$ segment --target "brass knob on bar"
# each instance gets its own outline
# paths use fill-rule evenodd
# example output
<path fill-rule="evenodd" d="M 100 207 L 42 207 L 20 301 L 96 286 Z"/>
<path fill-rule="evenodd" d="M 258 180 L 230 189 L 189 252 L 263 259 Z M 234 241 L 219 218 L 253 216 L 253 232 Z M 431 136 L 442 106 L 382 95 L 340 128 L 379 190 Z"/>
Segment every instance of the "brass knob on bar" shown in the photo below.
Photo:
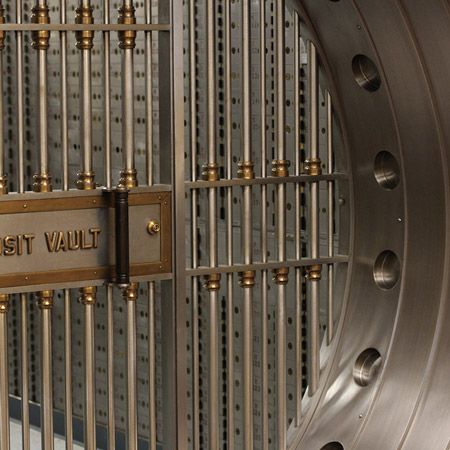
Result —
<path fill-rule="evenodd" d="M 8 194 L 8 180 L 7 175 L 0 175 L 0 195 Z"/>
<path fill-rule="evenodd" d="M 161 228 L 160 225 L 161 224 L 157 221 L 153 220 L 149 222 L 147 229 L 149 234 L 151 235 L 155 235 L 159 233 Z"/>
<path fill-rule="evenodd" d="M 138 297 L 139 293 L 139 284 L 135 282 L 133 282 L 127 287 L 122 289 L 122 296 L 125 301 L 136 301 Z"/>
<path fill-rule="evenodd" d="M 203 285 L 205 289 L 211 292 L 212 291 L 218 291 L 220 288 L 221 273 L 217 274 L 213 274 L 205 275 L 204 278 L 205 281 Z"/>
<path fill-rule="evenodd" d="M 48 5 L 36 5 L 32 7 L 31 23 L 36 24 L 45 25 L 50 24 L 49 9 Z M 32 38 L 32 42 L 31 46 L 37 50 L 46 50 L 49 48 L 50 32 L 49 30 L 40 30 L 31 32 Z"/>
<path fill-rule="evenodd" d="M 75 24 L 90 25 L 94 23 L 93 14 L 93 6 L 87 6 L 79 5 L 76 9 L 76 14 Z M 78 49 L 83 50 L 88 50 L 92 49 L 93 45 L 94 32 L 91 30 L 85 30 L 81 31 L 77 31 L 76 34 L 77 43 L 76 45 Z"/>
<path fill-rule="evenodd" d="M 52 290 L 46 290 L 44 291 L 40 291 L 36 293 L 37 299 L 37 306 L 41 309 L 51 309 L 53 306 L 53 301 L 54 291 Z"/>
<path fill-rule="evenodd" d="M 320 158 L 309 158 L 311 159 L 306 159 L 304 163 L 304 173 L 308 175 L 316 176 L 318 175 L 322 175 L 321 160 Z"/>
<path fill-rule="evenodd" d="M 240 179 L 247 179 L 247 180 L 255 178 L 254 165 L 255 164 L 251 161 L 242 161 L 238 162 L 238 168 L 237 177 Z"/>
<path fill-rule="evenodd" d="M 273 280 L 275 284 L 280 285 L 285 285 L 287 284 L 289 280 L 288 276 L 289 272 L 289 268 L 276 268 L 278 269 L 273 269 Z"/>
<path fill-rule="evenodd" d="M 132 25 L 136 24 L 135 10 L 134 6 L 130 5 L 120 5 L 119 10 L 118 24 L 128 25 Z M 136 31 L 132 30 L 127 30 L 118 32 L 119 38 L 119 47 L 122 49 L 134 49 L 135 47 Z"/>
<path fill-rule="evenodd" d="M 253 288 L 255 284 L 256 271 L 250 270 L 248 271 L 239 272 L 239 286 L 243 288 Z"/>
<path fill-rule="evenodd" d="M 95 304 L 96 300 L 97 287 L 83 287 L 79 289 L 80 295 L 78 299 L 80 303 L 84 305 Z"/>
<path fill-rule="evenodd" d="M 46 174 L 42 173 L 36 173 L 33 177 L 34 181 L 33 186 L 33 191 L 36 192 L 52 192 L 52 186 L 51 181 L 52 175 L 49 173 Z"/>
<path fill-rule="evenodd" d="M 9 309 L 10 295 L 8 294 L 1 294 L 0 297 L 0 313 L 7 313 Z"/>
<path fill-rule="evenodd" d="M 321 280 L 322 276 L 322 265 L 312 265 L 307 268 L 307 279 L 312 282 L 317 282 Z"/>
<path fill-rule="evenodd" d="M 203 171 L 202 174 L 202 180 L 205 181 L 209 181 L 211 182 L 220 180 L 219 165 L 218 163 L 207 163 L 202 166 Z"/>
<path fill-rule="evenodd" d="M 289 175 L 289 168 L 291 164 L 289 160 L 273 160 L 272 163 L 273 164 L 272 171 L 272 176 L 277 177 L 288 177 Z"/>

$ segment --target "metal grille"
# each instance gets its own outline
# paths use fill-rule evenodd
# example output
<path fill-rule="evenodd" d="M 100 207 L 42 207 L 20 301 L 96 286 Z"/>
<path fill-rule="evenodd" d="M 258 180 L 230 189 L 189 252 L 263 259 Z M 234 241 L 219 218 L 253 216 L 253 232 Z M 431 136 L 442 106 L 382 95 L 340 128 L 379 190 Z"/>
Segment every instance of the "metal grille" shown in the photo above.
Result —
<path fill-rule="evenodd" d="M 4 130 L 4 170 L 10 192 L 47 191 L 51 182 L 54 190 L 110 188 L 121 183 L 138 192 L 137 183 L 172 192 L 174 198 L 173 233 L 174 261 L 171 273 L 133 280 L 141 283 L 121 292 L 113 287 L 71 285 L 57 291 L 38 291 L 39 306 L 35 306 L 35 295 L 27 293 L 2 298 L 8 312 L 9 394 L 22 399 L 23 448 L 29 445 L 29 402 L 41 405 L 42 448 L 52 448 L 53 433 L 52 408 L 63 413 L 64 431 L 69 449 L 74 436 L 84 440 L 86 447 L 137 448 L 138 438 L 154 449 L 158 441 L 164 448 L 245 449 L 287 448 L 320 381 L 320 347 L 331 343 L 343 293 L 334 291 L 334 280 L 346 278 L 348 218 L 348 177 L 341 138 L 324 70 L 295 2 L 278 0 L 256 1 L 194 0 L 190 1 L 98 2 L 4 1 L 6 39 L 2 54 Z M 77 435 L 76 418 L 84 423 L 84 436 Z M 4 412 L 0 425 L 6 430 L 8 417 Z M 9 448 L 5 432 L 0 448 Z M 181 98 L 184 79 L 184 112 Z"/>

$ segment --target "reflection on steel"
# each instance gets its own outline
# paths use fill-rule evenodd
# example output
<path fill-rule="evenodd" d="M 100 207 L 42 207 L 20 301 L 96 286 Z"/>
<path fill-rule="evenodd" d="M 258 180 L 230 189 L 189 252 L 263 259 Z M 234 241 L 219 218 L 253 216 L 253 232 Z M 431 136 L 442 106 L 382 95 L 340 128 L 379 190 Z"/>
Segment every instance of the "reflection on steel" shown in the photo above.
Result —
<path fill-rule="evenodd" d="M 279 450 L 285 450 L 287 445 L 286 439 L 287 421 L 286 400 L 287 396 L 286 377 L 287 368 L 286 363 L 286 348 L 287 344 L 286 337 L 286 285 L 288 281 L 288 270 L 281 268 L 274 271 L 274 281 L 277 286 L 276 335 L 276 360 L 277 372 L 276 376 L 277 394 L 277 443 Z M 289 163 L 286 159 L 286 144 L 285 133 L 286 129 L 285 104 L 286 95 L 285 84 L 285 0 L 276 0 L 276 7 L 276 91 L 277 113 L 277 136 L 276 140 L 277 150 L 277 160 L 274 160 L 272 172 L 278 176 L 287 176 Z M 280 184 L 276 186 L 277 200 L 276 215 L 277 255 L 280 262 L 286 260 L 286 184 Z"/>
<path fill-rule="evenodd" d="M 126 387 L 127 395 L 127 444 L 126 448 L 132 450 L 137 450 L 137 443 L 138 439 L 137 430 L 137 377 L 136 354 L 136 302 L 138 295 L 139 284 L 133 283 L 122 291 L 122 295 L 126 303 L 127 328 L 126 351 L 126 365 L 127 383 Z"/>
<path fill-rule="evenodd" d="M 22 372 L 21 377 L 21 395 L 22 407 L 21 411 L 22 431 L 22 446 L 24 450 L 28 450 L 30 447 L 30 430 L 29 407 L 29 379 L 28 350 L 28 331 L 27 308 L 27 294 L 20 294 L 21 332 L 21 368 Z"/>
<path fill-rule="evenodd" d="M 46 291 L 41 291 L 37 293 L 37 305 L 40 310 L 40 356 L 41 378 L 41 441 L 43 449 L 53 450 L 54 445 L 53 426 L 53 387 L 52 364 L 52 313 L 54 292 L 51 289 Z"/>
<path fill-rule="evenodd" d="M 96 421 L 95 417 L 96 411 L 95 356 L 95 319 L 94 310 L 95 306 L 97 289 L 93 287 L 80 288 L 80 293 L 79 302 L 84 306 L 84 357 L 85 395 L 84 436 L 86 448 L 92 449 L 96 449 Z"/>

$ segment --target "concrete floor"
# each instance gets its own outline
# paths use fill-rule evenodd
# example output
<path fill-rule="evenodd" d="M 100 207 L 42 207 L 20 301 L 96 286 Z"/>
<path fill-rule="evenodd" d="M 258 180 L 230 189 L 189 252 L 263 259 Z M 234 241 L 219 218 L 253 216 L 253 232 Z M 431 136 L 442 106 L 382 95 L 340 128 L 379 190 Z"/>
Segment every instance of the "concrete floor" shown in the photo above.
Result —
<path fill-rule="evenodd" d="M 11 419 L 10 426 L 10 450 L 22 450 L 22 430 L 20 422 Z M 41 450 L 41 434 L 39 430 L 32 427 L 30 434 L 30 450 Z M 55 437 L 54 442 L 54 450 L 65 450 L 65 439 L 63 438 Z M 74 444 L 74 450 L 80 450 L 84 448 L 79 445 Z"/>

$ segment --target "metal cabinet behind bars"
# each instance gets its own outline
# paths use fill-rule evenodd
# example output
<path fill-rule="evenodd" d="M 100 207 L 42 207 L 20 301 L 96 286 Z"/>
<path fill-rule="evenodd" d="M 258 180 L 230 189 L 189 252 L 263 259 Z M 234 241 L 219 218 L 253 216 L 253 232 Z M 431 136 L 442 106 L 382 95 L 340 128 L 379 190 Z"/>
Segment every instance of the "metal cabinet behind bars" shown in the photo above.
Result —
<path fill-rule="evenodd" d="M 9 448 L 9 415 L 21 419 L 23 448 L 30 448 L 30 423 L 40 426 L 43 449 L 53 448 L 54 433 L 65 436 L 67 448 L 72 448 L 74 438 L 89 448 L 162 448 L 169 449 L 283 449 L 299 426 L 320 381 L 320 369 L 327 361 L 326 347 L 332 340 L 346 281 L 349 221 L 348 177 L 339 123 L 335 117 L 330 90 L 318 53 L 295 1 L 273 0 L 107 1 L 3 0 L 0 24 L 1 81 L 0 124 L 0 270 L 0 449 Z"/>

